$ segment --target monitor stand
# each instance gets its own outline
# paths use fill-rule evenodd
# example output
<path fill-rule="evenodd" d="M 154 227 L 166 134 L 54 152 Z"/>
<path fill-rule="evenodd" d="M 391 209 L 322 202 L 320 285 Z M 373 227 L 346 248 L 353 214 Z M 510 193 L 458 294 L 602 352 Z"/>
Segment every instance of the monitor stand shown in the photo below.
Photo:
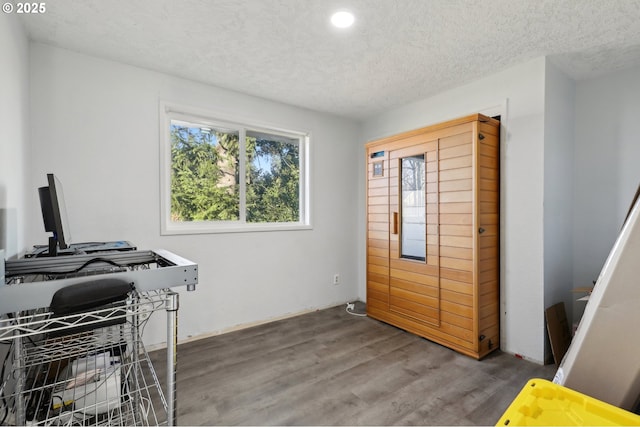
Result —
<path fill-rule="evenodd" d="M 55 237 L 51 236 L 48 240 L 48 250 L 46 256 L 53 257 L 57 256 L 58 244 L 57 240 Z"/>

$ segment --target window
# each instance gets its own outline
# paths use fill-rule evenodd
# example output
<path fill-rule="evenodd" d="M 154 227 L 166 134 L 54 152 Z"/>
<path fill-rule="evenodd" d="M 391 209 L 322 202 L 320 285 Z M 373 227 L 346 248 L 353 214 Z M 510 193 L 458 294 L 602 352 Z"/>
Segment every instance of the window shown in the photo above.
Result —
<path fill-rule="evenodd" d="M 161 169 L 162 234 L 179 234 L 238 231 L 259 231 L 310 228 L 308 182 L 308 134 L 218 119 L 199 113 L 179 111 L 166 104 L 161 104 L 162 121 L 161 138 L 162 165 Z"/>
<path fill-rule="evenodd" d="M 401 171 L 401 178 L 400 182 L 401 190 L 401 201 L 402 199 L 401 212 L 402 221 L 401 228 L 402 233 L 401 244 L 401 257 L 405 258 L 424 261 L 426 260 L 426 214 L 425 191 L 425 156 L 423 154 L 402 158 L 400 163 Z"/>

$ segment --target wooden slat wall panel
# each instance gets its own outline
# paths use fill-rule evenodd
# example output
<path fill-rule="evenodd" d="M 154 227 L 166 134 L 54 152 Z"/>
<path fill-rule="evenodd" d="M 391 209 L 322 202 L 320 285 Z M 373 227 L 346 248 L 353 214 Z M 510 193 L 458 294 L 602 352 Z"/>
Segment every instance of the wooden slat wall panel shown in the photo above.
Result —
<path fill-rule="evenodd" d="M 485 273 L 489 273 L 494 271 L 499 264 L 499 258 L 497 256 L 484 259 L 479 259 L 478 262 L 479 266 L 478 270 L 479 272 L 479 276 L 483 275 Z M 478 278 L 478 283 L 480 284 L 485 283 Z M 491 281 L 490 279 L 486 281 Z"/>
<path fill-rule="evenodd" d="M 392 299 L 403 300 L 411 301 L 413 303 L 418 304 L 425 307 L 425 310 L 434 310 L 433 315 L 429 316 L 437 320 L 438 318 L 437 312 L 439 305 L 438 298 L 430 296 L 424 295 L 421 293 L 409 291 L 398 287 L 391 287 L 390 291 L 390 295 Z M 418 309 L 417 312 L 421 312 Z"/>
<path fill-rule="evenodd" d="M 488 235 L 489 236 L 480 236 L 482 237 L 479 242 L 479 248 L 494 248 L 498 246 L 498 238 L 496 235 L 492 236 Z"/>
<path fill-rule="evenodd" d="M 380 196 L 387 196 L 388 194 L 388 189 L 385 187 L 372 187 L 374 188 L 369 188 L 369 192 L 368 193 L 369 197 Z"/>
<path fill-rule="evenodd" d="M 472 331 L 466 328 L 462 328 L 454 324 L 449 323 L 442 321 L 439 330 L 451 337 L 457 338 L 467 346 L 472 348 L 473 339 Z M 453 313 L 451 316 L 455 316 Z"/>
<path fill-rule="evenodd" d="M 437 286 L 427 285 L 395 278 L 391 278 L 390 283 L 393 287 L 399 289 L 404 290 L 433 298 L 438 298 L 439 292 Z"/>
<path fill-rule="evenodd" d="M 441 268 L 440 273 L 441 281 L 442 283 L 442 279 L 448 279 L 471 284 L 473 283 L 473 276 L 472 272 L 468 271 L 454 270 L 446 268 Z"/>
<path fill-rule="evenodd" d="M 442 257 L 454 258 L 458 259 L 469 260 L 473 260 L 473 253 L 471 249 L 465 248 L 440 247 L 440 253 Z"/>
<path fill-rule="evenodd" d="M 389 230 L 388 193 L 388 158 L 386 154 L 381 157 L 371 158 L 370 154 L 379 150 L 367 150 L 367 157 L 367 267 L 366 271 L 367 275 L 367 306 L 388 310 L 389 302 L 389 285 L 388 266 L 389 244 L 388 240 Z M 383 164 L 383 175 L 379 177 L 373 177 L 373 165 L 380 162 Z"/>
<path fill-rule="evenodd" d="M 472 166 L 472 159 L 470 155 L 469 156 L 459 157 L 452 158 L 440 161 L 440 170 L 443 172 L 454 169 L 469 168 Z"/>
<path fill-rule="evenodd" d="M 367 272 L 370 277 L 377 277 L 376 281 L 383 283 L 389 283 L 388 274 L 389 270 L 388 266 L 376 264 L 367 264 Z M 369 279 L 372 280 L 374 279 Z"/>
<path fill-rule="evenodd" d="M 384 206 L 388 206 L 389 202 L 389 197 L 387 196 L 372 196 L 368 197 L 368 202 L 370 206 L 379 205 Z"/>
<path fill-rule="evenodd" d="M 408 261 L 396 258 L 391 258 L 389 265 L 392 270 L 404 271 L 418 274 L 430 277 L 438 277 L 438 267 L 436 266 L 429 265 L 423 262 L 417 261 Z"/>
<path fill-rule="evenodd" d="M 387 259 L 388 261 L 388 248 L 382 247 L 378 247 L 373 245 L 369 245 L 368 248 L 368 255 L 371 256 L 383 257 Z"/>
<path fill-rule="evenodd" d="M 368 229 L 368 230 L 373 231 L 383 231 L 388 232 L 389 228 L 389 224 L 386 222 L 369 222 Z"/>
<path fill-rule="evenodd" d="M 371 311 L 377 309 L 382 311 L 385 312 L 389 310 L 389 306 L 388 302 L 383 301 L 372 297 L 367 296 L 367 310 L 369 315 L 371 315 Z"/>
<path fill-rule="evenodd" d="M 480 223 L 481 228 L 483 228 L 484 232 L 482 233 L 482 237 L 483 237 L 490 238 L 488 237 L 494 238 L 498 236 L 498 225 L 496 224 L 492 224 Z M 497 246 L 491 246 L 491 248 L 497 248 Z M 484 246 L 480 246 L 483 247 L 487 247 L 486 245 Z M 485 239 L 488 240 L 490 239 Z"/>
<path fill-rule="evenodd" d="M 467 157 L 471 156 L 472 152 L 472 147 L 470 143 L 471 139 L 470 137 L 466 136 L 466 134 L 462 134 L 460 140 L 460 144 L 450 148 L 443 148 L 447 146 L 447 138 L 440 141 L 441 146 L 439 152 L 439 157 L 441 161 L 458 157 Z M 466 142 L 464 138 L 468 138 Z"/>
<path fill-rule="evenodd" d="M 462 248 L 472 248 L 472 237 L 447 236 L 442 235 L 440 238 L 441 246 L 448 246 Z"/>
<path fill-rule="evenodd" d="M 441 181 L 439 185 L 439 192 L 462 191 L 471 191 L 473 184 L 471 179 L 461 179 L 458 180 Z"/>
<path fill-rule="evenodd" d="M 469 274 L 473 264 L 471 260 L 471 232 L 470 228 L 472 207 L 471 151 L 471 134 L 467 131 L 440 140 L 438 155 L 427 153 L 427 242 L 438 250 L 438 256 L 433 263 L 440 266 L 438 273 L 443 269 L 462 271 Z M 470 340 L 469 327 L 472 321 L 469 308 L 471 302 L 470 285 L 457 287 L 465 293 L 444 289 L 440 278 L 440 331 L 447 331 L 458 338 Z"/>
<path fill-rule="evenodd" d="M 388 255 L 389 245 L 388 238 L 381 240 L 383 239 L 376 239 L 370 238 L 368 241 L 368 247 L 370 248 L 374 248 L 383 250 L 387 252 L 387 257 Z"/>
<path fill-rule="evenodd" d="M 455 180 L 464 179 L 472 179 L 472 172 L 469 166 L 465 167 L 459 167 L 454 169 L 446 170 L 442 170 L 440 173 L 440 180 L 443 181 Z"/>
<path fill-rule="evenodd" d="M 403 270 L 391 268 L 390 271 L 390 277 L 395 278 L 402 280 L 409 281 L 424 285 L 433 286 L 438 286 L 438 280 L 437 276 L 435 276 Z"/>
<path fill-rule="evenodd" d="M 388 219 L 388 215 L 385 211 L 385 213 L 372 213 L 370 212 L 367 217 L 368 223 L 372 223 L 377 222 L 386 223 Z"/>
<path fill-rule="evenodd" d="M 427 238 L 428 252 L 426 261 L 414 261 L 400 258 L 400 234 L 390 236 L 390 310 L 420 321 L 437 326 L 439 322 L 439 306 L 438 259 L 433 257 L 434 251 L 437 255 L 439 241 L 432 239 L 437 233 L 437 222 L 433 222 L 432 218 L 427 216 Z M 401 148 L 389 152 L 391 160 L 389 175 L 392 183 L 390 187 L 390 212 L 400 212 L 399 184 L 400 166 L 400 158 L 424 154 L 427 186 L 427 195 L 437 195 L 437 141 L 431 141 L 420 146 L 417 151 L 415 146 Z M 427 206 L 433 205 L 434 201 L 427 197 Z"/>
<path fill-rule="evenodd" d="M 499 194 L 495 191 L 479 190 L 479 196 L 483 203 L 497 203 L 499 198 Z"/>
<path fill-rule="evenodd" d="M 472 330 L 473 325 L 473 321 L 471 318 L 459 316 L 448 312 L 441 312 L 442 323 L 453 325 L 462 328 L 466 330 Z"/>
<path fill-rule="evenodd" d="M 484 134 L 492 135 L 496 137 L 493 142 L 486 142 L 488 143 L 497 144 L 499 140 L 500 128 L 499 123 L 490 124 L 486 122 L 481 120 L 478 124 L 478 130 Z"/>
<path fill-rule="evenodd" d="M 492 320 L 496 318 L 495 314 L 498 309 L 498 303 L 495 299 L 492 303 L 479 306 L 479 320 L 482 321 L 488 319 Z"/>
<path fill-rule="evenodd" d="M 397 149 L 390 152 L 390 162 L 397 168 L 398 163 L 398 159 L 411 156 L 416 155 L 416 150 L 415 146 L 405 147 L 407 148 Z M 435 150 L 437 147 L 437 141 L 431 141 L 424 144 L 420 147 L 420 152 L 425 153 Z"/>
<path fill-rule="evenodd" d="M 367 257 L 367 262 L 371 265 L 377 265 L 381 266 L 388 267 L 389 263 L 389 261 L 388 257 L 380 257 L 369 255 Z"/>
<path fill-rule="evenodd" d="M 389 280 L 388 274 L 381 274 L 373 272 L 368 273 L 368 281 L 372 283 L 375 288 L 376 286 L 378 290 L 382 290 L 381 286 L 386 287 L 387 292 L 388 292 Z"/>
<path fill-rule="evenodd" d="M 480 178 L 477 184 L 477 189 L 478 187 L 481 191 L 482 190 L 494 191 L 495 185 L 495 181 L 494 179 Z"/>
<path fill-rule="evenodd" d="M 473 222 L 473 218 L 471 214 L 440 214 L 440 225 L 460 225 L 471 226 Z"/>
<path fill-rule="evenodd" d="M 446 289 L 441 289 L 441 299 L 453 303 L 471 307 L 473 304 L 473 300 L 472 296 L 464 293 L 456 292 Z"/>
<path fill-rule="evenodd" d="M 383 177 L 376 177 L 376 178 L 371 177 L 368 182 L 368 188 L 370 189 L 381 188 L 379 187 L 387 188 L 388 182 L 388 180 L 384 178 L 385 175 L 386 177 L 386 172 Z M 373 174 L 373 169 L 372 166 L 369 170 L 369 175 Z"/>
<path fill-rule="evenodd" d="M 472 135 L 470 131 L 440 140 L 440 186 L 439 208 L 441 271 L 440 270 L 442 324 L 453 324 L 466 330 L 468 339 L 472 342 L 473 318 L 473 251 L 473 236 L 471 226 L 473 222 L 473 206 Z"/>
<path fill-rule="evenodd" d="M 467 225 L 454 225 L 442 224 L 440 227 L 440 231 L 441 235 L 457 236 L 472 237 L 472 232 L 471 228 Z"/>
<path fill-rule="evenodd" d="M 497 281 L 499 275 L 497 270 L 493 269 L 491 269 L 484 271 L 480 272 L 478 279 L 478 283 L 481 284 L 491 281 Z"/>
<path fill-rule="evenodd" d="M 443 268 L 448 268 L 457 270 L 470 271 L 473 267 L 473 261 L 471 260 L 456 259 L 456 258 L 441 257 L 440 263 Z"/>
<path fill-rule="evenodd" d="M 397 296 L 392 288 L 390 295 L 390 304 L 391 310 L 431 324 L 438 325 L 439 321 L 439 309 L 421 304 L 415 299 L 410 299 L 400 298 Z"/>
<path fill-rule="evenodd" d="M 481 214 L 496 213 L 500 212 L 497 210 L 499 209 L 498 205 L 497 200 L 492 201 L 494 202 L 488 202 L 480 201 L 478 204 L 478 212 Z"/>
<path fill-rule="evenodd" d="M 473 295 L 473 285 L 470 283 L 462 282 L 454 280 L 441 278 L 440 285 L 442 290 L 446 290 L 454 292 L 460 293 L 471 296 Z"/>
<path fill-rule="evenodd" d="M 494 247 L 490 247 L 488 248 L 484 248 L 479 250 L 478 257 L 478 259 L 481 263 L 488 260 L 495 260 L 499 258 L 498 252 L 498 248 Z M 486 268 L 482 270 L 486 271 Z"/>
<path fill-rule="evenodd" d="M 377 231 L 369 230 L 368 233 L 369 241 L 374 240 L 388 240 L 389 233 L 385 231 Z"/>
<path fill-rule="evenodd" d="M 472 203 L 448 203 L 440 205 L 440 215 L 453 214 L 467 214 L 472 215 Z M 441 221 L 442 223 L 442 218 Z"/>
<path fill-rule="evenodd" d="M 487 225 L 494 225 L 499 226 L 499 217 L 497 213 L 482 213 L 484 214 L 479 214 L 479 218 L 480 224 Z"/>
<path fill-rule="evenodd" d="M 444 192 L 440 194 L 440 200 L 441 204 L 444 203 L 468 202 L 472 201 L 472 191 L 458 191 L 454 192 Z"/>
<path fill-rule="evenodd" d="M 373 317 L 384 321 L 406 330 L 447 346 L 472 357 L 478 357 L 477 352 L 473 346 L 471 334 L 469 330 L 448 323 L 444 323 L 442 327 L 434 327 L 424 322 L 418 322 L 406 316 L 393 312 L 386 312 L 375 308 L 368 310 L 368 314 Z"/>
<path fill-rule="evenodd" d="M 469 133 L 470 126 L 465 129 L 459 128 L 459 132 L 452 133 L 448 135 L 442 135 L 439 142 L 439 146 L 440 150 L 445 151 L 453 147 L 461 145 L 468 145 L 470 140 Z"/>
<path fill-rule="evenodd" d="M 494 289 L 493 291 L 480 295 L 479 301 L 479 305 L 482 306 L 489 306 L 493 304 L 495 304 L 498 299 L 498 293 L 497 289 Z"/>
<path fill-rule="evenodd" d="M 379 275 L 388 275 L 389 270 L 387 266 L 382 266 L 373 264 L 369 264 L 367 267 L 367 272 Z"/>
<path fill-rule="evenodd" d="M 427 235 L 426 239 L 427 247 L 426 264 L 432 269 L 433 273 L 429 273 L 436 279 L 438 295 L 437 296 L 439 302 L 439 289 L 438 272 L 440 261 L 439 257 L 440 249 L 440 244 L 438 236 L 438 208 L 439 198 L 438 196 L 440 184 L 438 178 L 440 171 L 438 170 L 439 144 L 439 140 L 430 146 L 425 148 L 429 149 L 425 154 L 427 181 L 426 189 L 427 193 L 426 200 L 426 231 Z M 435 325 L 439 325 L 440 320 L 439 303 L 438 305 L 438 316 L 434 321 Z"/>
<path fill-rule="evenodd" d="M 481 289 L 480 295 L 481 297 L 484 295 L 495 292 L 495 293 L 499 293 L 499 283 L 497 280 L 493 280 L 482 284 Z M 496 296 L 499 298 L 499 295 Z"/>

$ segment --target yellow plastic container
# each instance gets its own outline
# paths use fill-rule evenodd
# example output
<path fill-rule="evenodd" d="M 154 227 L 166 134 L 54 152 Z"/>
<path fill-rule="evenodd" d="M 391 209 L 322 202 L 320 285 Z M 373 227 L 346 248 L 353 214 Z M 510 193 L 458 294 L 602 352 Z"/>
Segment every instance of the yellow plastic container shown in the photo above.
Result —
<path fill-rule="evenodd" d="M 622 426 L 640 426 L 640 416 L 578 392 L 542 379 L 531 379 L 524 387 L 505 412 L 496 425 L 501 426 L 607 426 L 613 425 Z"/>

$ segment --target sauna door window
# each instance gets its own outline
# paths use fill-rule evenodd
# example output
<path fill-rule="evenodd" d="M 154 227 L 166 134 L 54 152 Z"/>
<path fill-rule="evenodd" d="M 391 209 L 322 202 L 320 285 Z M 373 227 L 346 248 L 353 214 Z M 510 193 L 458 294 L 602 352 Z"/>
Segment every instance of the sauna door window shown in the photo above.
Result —
<path fill-rule="evenodd" d="M 426 261 L 426 207 L 425 198 L 426 194 L 425 189 L 425 157 L 422 153 L 421 155 L 406 157 L 401 159 L 401 173 L 400 184 L 401 206 L 400 212 L 401 214 L 401 247 L 400 249 L 402 258 Z"/>

